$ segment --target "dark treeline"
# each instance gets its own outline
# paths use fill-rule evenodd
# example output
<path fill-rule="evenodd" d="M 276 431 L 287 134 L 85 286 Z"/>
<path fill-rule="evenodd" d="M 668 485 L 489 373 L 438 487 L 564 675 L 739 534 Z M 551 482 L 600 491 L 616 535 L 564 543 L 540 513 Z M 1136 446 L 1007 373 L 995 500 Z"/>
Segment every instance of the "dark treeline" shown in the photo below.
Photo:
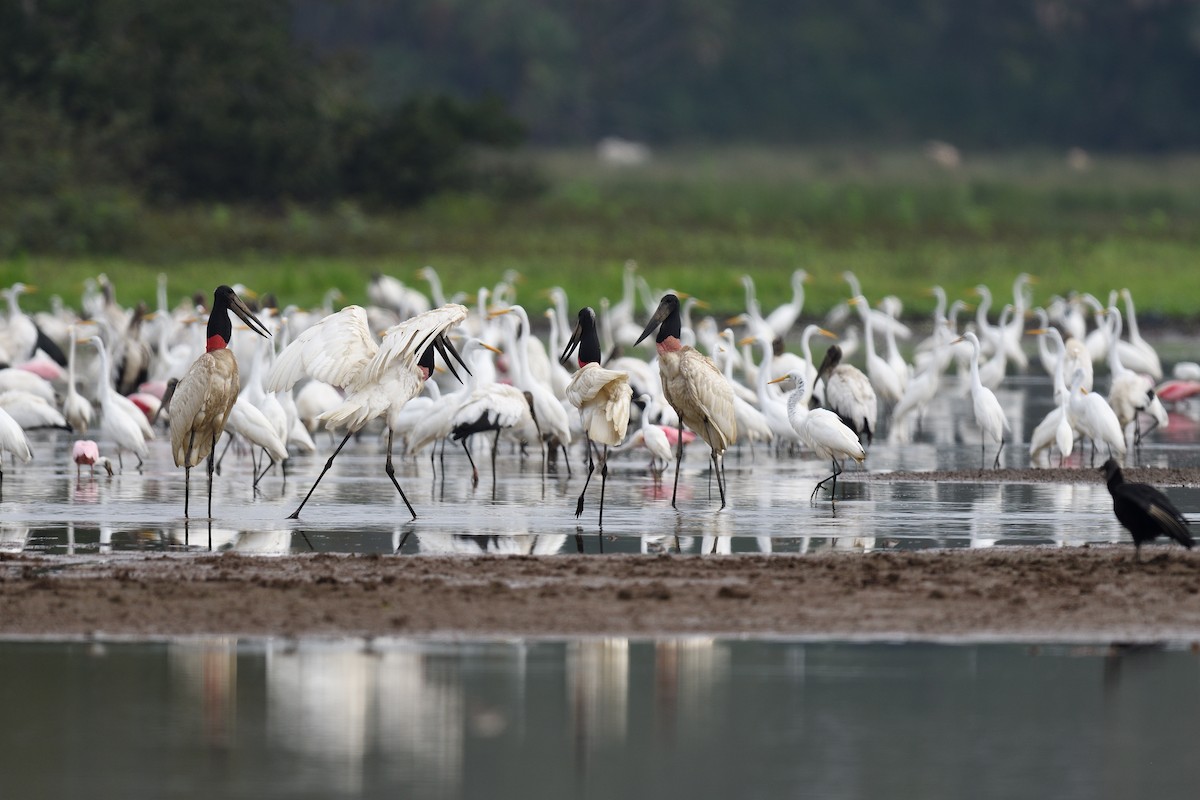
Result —
<path fill-rule="evenodd" d="M 1191 0 L 941 0 L 897 4 L 878 0 L 603 0 L 410 0 L 406 2 L 300 0 L 297 15 L 299 33 L 328 52 L 350 47 L 368 56 L 373 96 L 391 103 L 430 85 L 471 97 L 487 91 L 502 96 L 540 142 L 586 142 L 605 135 L 620 135 L 658 142 L 911 142 L 933 137 L 975 147 L 999 148 L 1044 145 L 1130 150 L 1195 147 L 1200 135 L 1200 6 Z"/>
<path fill-rule="evenodd" d="M 496 99 L 471 99 L 417 90 L 386 106 L 374 104 L 361 86 L 364 74 L 349 60 L 320 57 L 294 36 L 294 6 L 287 0 L 9 0 L 0 6 L 0 253 L 25 249 L 102 250 L 118 246 L 136 227 L 136 216 L 147 201 L 166 205 L 199 201 L 248 202 L 269 206 L 288 201 L 324 203 L 348 196 L 369 205 L 408 206 L 442 188 L 468 185 L 479 177 L 469 158 L 471 145 L 512 146 L 524 138 L 521 128 Z"/>
<path fill-rule="evenodd" d="M 0 3 L 0 253 L 29 249 L 102 250 L 121 246 L 147 203 L 248 202 L 269 208 L 292 202 L 325 204 L 346 198 L 366 206 L 408 207 L 447 187 L 484 186 L 494 191 L 528 191 L 537 181 L 472 156 L 481 147 L 512 147 L 528 133 L 541 143 L 582 144 L 610 134 L 656 143 L 888 144 L 936 138 L 979 149 L 1044 145 L 1132 151 L 1195 147 L 1200 133 L 1200 5 L 1191 0 L 927 0 L 913 5 L 873 0 L 602 0 L 406 0 L 9 0 Z"/>

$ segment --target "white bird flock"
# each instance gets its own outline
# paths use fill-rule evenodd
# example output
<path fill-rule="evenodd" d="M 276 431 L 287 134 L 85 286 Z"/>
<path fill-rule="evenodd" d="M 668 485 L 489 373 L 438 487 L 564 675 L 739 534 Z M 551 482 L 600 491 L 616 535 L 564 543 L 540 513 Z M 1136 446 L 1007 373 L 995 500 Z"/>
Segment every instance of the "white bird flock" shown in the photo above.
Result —
<path fill-rule="evenodd" d="M 241 367 L 225 425 L 205 432 L 178 463 L 192 466 L 209 453 L 215 436 L 243 440 L 230 457 L 254 460 L 254 487 L 297 455 L 331 450 L 312 490 L 352 435 L 375 434 L 387 441 L 386 473 L 414 517 L 418 516 L 394 477 L 393 443 L 403 458 L 446 456 L 446 443 L 461 442 L 476 483 L 475 456 L 509 446 L 540 452 L 544 471 L 587 464 L 577 515 L 597 460 L 601 471 L 600 524 L 610 457 L 657 477 L 674 458 L 676 492 L 686 439 L 707 450 L 723 509 L 728 503 L 723 457 L 731 451 L 830 461 L 829 484 L 832 499 L 844 459 L 866 464 L 873 441 L 885 434 L 890 445 L 920 439 L 927 406 L 940 401 L 956 409 L 957 442 L 982 445 L 981 469 L 988 468 L 988 442 L 998 446 L 990 466 L 1045 467 L 1134 458 L 1147 436 L 1172 422 L 1158 391 L 1163 361 L 1139 328 L 1129 289 L 1112 290 L 1105 304 L 1089 293 L 1050 298 L 1038 309 L 1031 275 L 1017 275 L 998 318 L 990 316 L 994 292 L 980 284 L 974 320 L 959 330 L 959 312 L 971 307 L 934 286 L 938 306 L 929 324 L 903 318 L 900 298 L 876 296 L 874 303 L 854 274 L 836 275 L 850 286 L 845 303 L 821 317 L 805 307 L 805 288 L 823 277 L 798 268 L 788 276 L 772 276 L 782 302 L 763 309 L 752 276 L 741 276 L 747 306 L 725 323 L 700 314 L 705 304 L 672 289 L 654 290 L 635 262 L 626 263 L 614 280 L 617 298 L 568 298 L 562 287 L 547 287 L 542 304 L 517 304 L 517 275 L 448 298 L 432 266 L 415 273 L 423 288 L 377 273 L 358 293 L 371 303 L 334 308 L 343 292 L 331 288 L 321 309 L 283 308 L 239 284 L 232 289 L 250 304 L 272 338 L 237 335 L 228 340 L 228 357 Z M 155 312 L 139 316 L 117 303 L 112 281 L 102 274 L 86 285 L 78 313 L 58 298 L 34 319 L 20 305 L 35 288 L 18 282 L 3 290 L 7 311 L 0 326 L 0 449 L 22 463 L 34 457 L 27 438 L 40 428 L 60 429 L 113 455 L 118 473 L 143 466 L 163 424 L 179 421 L 181 399 L 157 412 L 170 380 L 180 380 L 205 351 L 206 308 L 191 298 L 169 307 L 166 278 L 161 278 Z M 1012 375 L 1042 367 L 1052 375 L 1053 410 L 1031 430 L 1003 402 Z M 1200 396 L 1174 384 L 1200 380 L 1184 363 L 1168 396 Z M 813 335 L 836 338 L 841 346 L 814 355 Z M 785 395 L 777 384 L 790 377 L 796 388 Z M 1037 315 L 1040 327 L 1026 332 L 1026 318 Z M 583 341 L 577 363 L 562 362 Z M 953 368 L 958 382 L 943 378 Z"/>

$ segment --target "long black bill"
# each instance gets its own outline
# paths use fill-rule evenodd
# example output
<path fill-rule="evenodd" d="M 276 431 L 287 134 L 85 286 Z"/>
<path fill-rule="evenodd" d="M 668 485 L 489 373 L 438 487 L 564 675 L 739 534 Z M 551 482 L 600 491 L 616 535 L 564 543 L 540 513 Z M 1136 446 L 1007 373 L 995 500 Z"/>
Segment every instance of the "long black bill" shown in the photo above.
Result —
<path fill-rule="evenodd" d="M 271 338 L 271 334 L 265 326 L 253 313 L 241 298 L 235 294 L 231 294 L 230 299 L 230 308 L 248 327 L 256 333 L 265 338 Z"/>
<path fill-rule="evenodd" d="M 635 342 L 635 346 L 658 328 L 678 305 L 677 299 L 674 305 L 670 303 L 667 298 L 664 298 L 658 307 L 641 334 Z"/>
<path fill-rule="evenodd" d="M 578 322 L 573 330 L 567 345 L 559 359 L 560 364 L 566 365 L 571 354 L 576 350 L 580 343 L 582 335 L 582 324 Z"/>
<path fill-rule="evenodd" d="M 461 383 L 463 383 L 462 379 L 458 374 L 454 367 L 453 361 L 457 360 L 467 374 L 471 374 L 468 366 L 454 346 L 451 340 L 444 335 L 438 337 L 434 340 L 433 345 L 442 356 L 448 369 L 455 378 Z"/>

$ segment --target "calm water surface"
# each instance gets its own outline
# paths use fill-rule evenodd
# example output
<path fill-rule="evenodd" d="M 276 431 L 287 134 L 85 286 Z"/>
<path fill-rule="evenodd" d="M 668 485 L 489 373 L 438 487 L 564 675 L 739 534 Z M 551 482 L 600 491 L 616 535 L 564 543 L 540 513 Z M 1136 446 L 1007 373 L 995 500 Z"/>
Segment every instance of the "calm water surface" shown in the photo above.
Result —
<path fill-rule="evenodd" d="M 5 797 L 429 797 L 551 798 L 574 797 L 1066 798 L 1195 797 L 1200 765 L 1189 753 L 1200 726 L 1200 657 L 1189 648 L 817 643 L 690 639 L 438 642 L 404 640 L 373 643 L 215 639 L 150 644 L 0 643 L 0 705 L 8 722 L 0 733 L 0 765 Z"/>
<path fill-rule="evenodd" d="M 319 437 L 322 454 L 293 458 L 286 477 L 275 471 L 253 490 L 249 457 L 231 452 L 214 486 L 214 519 L 184 522 L 182 472 L 172 464 L 167 441 L 158 440 L 141 471 L 131 457 L 116 478 L 76 476 L 68 434 L 37 432 L 34 463 L 6 467 L 0 508 L 0 550 L 60 553 L 138 549 L 235 549 L 266 554 L 317 551 L 369 553 L 610 552 L 651 550 L 801 552 L 825 548 L 932 547 L 983 547 L 1001 544 L 1077 544 L 1120 541 L 1125 535 L 1111 514 L 1111 503 L 1103 484 L 1051 485 L 988 483 L 985 470 L 979 482 L 867 483 L 849 469 L 839 483 L 838 506 L 808 500 L 814 484 L 829 473 L 829 465 L 813 458 L 742 446 L 726 458 L 731 507 L 719 513 L 710 497 L 706 448 L 695 445 L 685 459 L 677 512 L 670 507 L 671 470 L 658 482 L 649 474 L 642 451 L 612 457 L 602 537 L 597 536 L 599 474 L 594 477 L 582 519 L 574 518 L 575 501 L 584 484 L 578 446 L 571 476 L 561 463 L 546 476 L 537 451 L 523 456 L 502 442 L 494 482 L 483 441 L 476 455 L 482 473 L 479 487 L 472 487 L 463 451 L 452 447 L 432 465 L 427 454 L 397 460 L 397 476 L 420 517 L 413 523 L 384 473 L 384 444 L 371 432 L 345 447 L 298 521 L 288 520 L 332 449 L 326 436 Z M 869 450 L 870 471 L 976 468 L 979 463 L 978 433 L 968 416 L 969 402 L 955 394 L 951 378 L 933 406 L 912 443 L 877 440 Z M 1004 464 L 1018 468 L 1028 465 L 1028 433 L 1051 407 L 1046 379 L 1010 378 L 999 395 L 1013 426 L 1013 442 L 1004 450 Z M 1200 465 L 1200 405 L 1172 413 L 1170 427 L 1152 434 L 1137 463 L 1161 466 Z M 1166 489 L 1185 514 L 1200 514 L 1200 489 Z M 204 469 L 194 470 L 192 510 L 204 514 Z M 1090 460 L 1076 452 L 1072 463 L 1086 469 Z"/>

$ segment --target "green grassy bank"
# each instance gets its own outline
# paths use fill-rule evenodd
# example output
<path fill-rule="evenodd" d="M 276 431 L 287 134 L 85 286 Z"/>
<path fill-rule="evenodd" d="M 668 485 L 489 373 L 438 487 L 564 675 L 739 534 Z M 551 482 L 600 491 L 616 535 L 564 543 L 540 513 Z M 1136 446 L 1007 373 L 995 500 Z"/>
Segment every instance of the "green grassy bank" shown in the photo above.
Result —
<path fill-rule="evenodd" d="M 351 205 L 319 210 L 285 206 L 274 210 L 226 207 L 156 210 L 143 215 L 129 244 L 113 255 L 24 254 L 0 261 L 0 285 L 24 280 L 42 289 L 23 303 L 37 309 L 54 293 L 75 304 L 85 279 L 104 271 L 116 282 L 121 303 L 153 298 L 156 274 L 169 273 L 172 299 L 225 281 L 276 292 L 282 302 L 315 306 L 328 288 L 339 287 L 349 302 L 365 301 L 367 278 L 378 269 L 424 289 L 415 274 L 425 264 L 436 266 L 449 294 L 494 284 L 507 268 L 522 272 L 521 298 L 535 308 L 542 302 L 536 290 L 562 284 L 576 306 L 620 294 L 622 264 L 635 258 L 652 286 L 688 290 L 723 312 L 742 308 L 741 273 L 754 274 L 766 308 L 789 295 L 788 277 L 796 266 L 811 272 L 806 309 L 820 314 L 847 294 L 839 273 L 854 269 L 873 298 L 891 292 L 906 300 L 906 314 L 923 314 L 933 306 L 923 289 L 939 282 L 955 297 L 982 281 L 1006 297 L 1012 278 L 1023 270 L 1038 276 L 1037 300 L 1074 289 L 1098 293 L 1123 286 L 1133 289 L 1141 313 L 1184 319 L 1200 316 L 1200 158 L 1180 155 L 1155 158 L 1094 158 L 1086 168 L 1070 167 L 1060 154 L 1039 153 L 971 158 L 954 170 L 936 165 L 918 152 L 820 151 L 790 152 L 745 150 L 668 153 L 639 168 L 605 167 L 583 152 L 527 155 L 544 177 L 546 192 L 531 200 L 503 200 L 479 195 L 442 197 L 409 214 L 373 214 Z"/>

